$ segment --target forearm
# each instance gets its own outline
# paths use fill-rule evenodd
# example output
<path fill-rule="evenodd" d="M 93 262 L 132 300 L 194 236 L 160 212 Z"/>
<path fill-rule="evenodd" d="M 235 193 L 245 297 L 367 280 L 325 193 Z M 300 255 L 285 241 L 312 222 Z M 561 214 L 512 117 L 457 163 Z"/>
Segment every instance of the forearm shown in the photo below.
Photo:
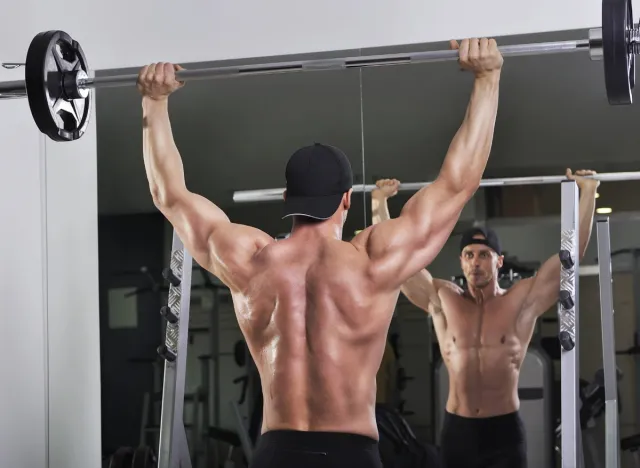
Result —
<path fill-rule="evenodd" d="M 597 187 L 590 185 L 581 190 L 579 205 L 579 254 L 581 260 L 584 256 L 591 236 L 594 216 Z"/>
<path fill-rule="evenodd" d="M 143 110 L 143 149 L 145 169 L 154 203 L 161 205 L 170 204 L 172 195 L 186 188 L 182 161 L 173 137 L 168 111 L 168 99 L 158 100 L 143 98 L 142 104 Z"/>
<path fill-rule="evenodd" d="M 499 98 L 499 73 L 493 73 L 480 78 L 476 78 L 464 120 L 452 141 L 442 166 L 439 177 L 451 185 L 452 189 L 457 192 L 468 190 L 474 193 L 477 189 L 488 160 L 492 145 Z"/>
<path fill-rule="evenodd" d="M 491 149 L 498 105 L 499 89 L 499 75 L 495 73 L 481 78 L 476 78 L 470 100 L 464 120 L 451 143 L 440 172 L 434 184 L 424 187 L 405 204 L 402 213 L 418 216 L 425 211 L 426 206 L 433 202 L 433 194 L 431 187 L 436 186 L 440 187 L 437 191 L 440 195 L 439 203 L 447 203 L 454 212 L 461 210 L 466 203 L 474 194 L 477 190 L 488 160 Z"/>
<path fill-rule="evenodd" d="M 385 196 L 377 194 L 375 191 L 372 194 L 372 223 L 375 224 L 391 219 L 391 217 L 388 208 L 387 198 Z"/>

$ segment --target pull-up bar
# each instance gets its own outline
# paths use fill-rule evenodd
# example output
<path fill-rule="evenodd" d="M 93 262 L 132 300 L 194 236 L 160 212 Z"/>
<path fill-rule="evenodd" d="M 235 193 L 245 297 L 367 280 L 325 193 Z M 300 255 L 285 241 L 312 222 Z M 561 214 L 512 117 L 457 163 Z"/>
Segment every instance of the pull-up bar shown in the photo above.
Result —
<path fill-rule="evenodd" d="M 519 177 L 509 178 L 482 179 L 480 183 L 480 187 L 507 186 L 555 184 L 566 180 L 566 176 L 561 176 L 555 175 L 553 176 Z M 276 188 L 274 189 L 265 189 L 238 191 L 234 192 L 233 197 L 234 202 L 239 203 L 245 203 L 271 201 L 283 199 L 284 188 Z M 640 172 L 619 172 L 615 173 L 604 173 L 589 177 L 600 181 L 611 182 L 633 180 L 640 180 Z M 433 181 L 429 182 L 405 183 L 399 185 L 399 191 L 417 191 L 424 187 L 433 183 Z M 370 185 L 354 185 L 353 192 L 370 192 L 377 187 L 372 184 Z"/>

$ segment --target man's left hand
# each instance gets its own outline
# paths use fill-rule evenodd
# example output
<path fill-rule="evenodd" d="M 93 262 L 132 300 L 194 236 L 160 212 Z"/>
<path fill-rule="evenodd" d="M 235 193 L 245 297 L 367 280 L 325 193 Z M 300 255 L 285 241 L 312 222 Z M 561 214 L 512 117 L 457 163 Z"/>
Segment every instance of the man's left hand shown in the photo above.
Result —
<path fill-rule="evenodd" d="M 592 176 L 596 174 L 596 171 L 590 170 L 578 170 L 574 173 L 572 173 L 571 169 L 567 167 L 566 173 L 566 177 L 570 180 L 575 180 L 580 190 L 588 188 L 596 189 L 599 185 L 600 181 L 586 176 Z"/>

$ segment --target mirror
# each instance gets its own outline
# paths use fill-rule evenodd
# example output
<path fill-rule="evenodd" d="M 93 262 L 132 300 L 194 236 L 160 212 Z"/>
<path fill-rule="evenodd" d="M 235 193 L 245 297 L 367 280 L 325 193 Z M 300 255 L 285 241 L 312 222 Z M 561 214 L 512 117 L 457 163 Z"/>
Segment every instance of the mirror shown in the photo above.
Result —
<path fill-rule="evenodd" d="M 175 139 L 183 158 L 188 188 L 218 203 L 235 222 L 256 226 L 276 238 L 288 235 L 291 221 L 281 219 L 282 202 L 234 203 L 233 191 L 284 187 L 284 164 L 295 149 L 313 142 L 324 142 L 341 148 L 352 163 L 355 193 L 343 236 L 345 240 L 372 223 L 371 196 L 357 187 L 392 177 L 404 183 L 434 181 L 450 144 L 465 115 L 474 79 L 451 62 L 350 70 L 243 77 L 238 79 L 191 82 L 171 99 L 170 111 Z M 158 398 L 162 370 L 155 352 L 165 333 L 157 312 L 167 301 L 161 270 L 168 265 L 172 230 L 152 204 L 142 162 L 140 99 L 135 89 L 117 88 L 97 91 L 100 240 L 101 333 L 103 396 L 103 445 L 107 454 L 122 445 L 157 444 Z M 495 136 L 485 178 L 563 175 L 566 167 L 610 172 L 637 171 L 638 107 L 613 108 L 607 104 L 602 65 L 578 54 L 507 58 L 502 75 Z M 186 385 L 185 421 L 195 431 L 188 434 L 192 454 L 200 460 L 222 460 L 228 444 L 237 443 L 238 414 L 248 422 L 248 437 L 256 438 L 261 411 L 260 384 L 240 334 L 229 293 L 216 278 L 196 268 L 193 273 L 190 333 Z M 461 281 L 459 242 L 461 232 L 477 223 L 491 225 L 501 237 L 506 259 L 500 284 L 505 288 L 533 274 L 559 247 L 560 188 L 556 184 L 480 188 L 463 211 L 449 241 L 428 268 L 436 279 Z M 430 317 L 400 294 L 378 380 L 378 403 L 393 408 L 410 427 L 418 444 L 430 450 L 439 443 L 448 379 Z M 632 349 L 639 311 L 632 293 L 638 278 L 638 183 L 634 182 L 602 183 L 596 205 L 602 213 L 612 215 L 612 251 L 627 250 L 614 261 L 614 279 L 620 298 L 616 309 L 619 349 Z M 528 431 L 532 466 L 551 466 L 552 448 L 542 443 L 556 420 L 545 411 L 550 400 L 523 399 L 522 412 Z M 449 44 L 437 43 L 189 65 L 189 68 L 444 49 Z M 543 367 L 558 379 L 556 310 L 552 308 L 538 322 L 530 348 L 532 359 L 550 359 Z M 627 378 L 619 385 L 626 410 L 620 423 L 629 428 L 637 424 L 635 358 L 630 352 L 618 359 Z M 592 277 L 581 290 L 586 341 L 598 341 L 598 313 L 593 292 L 597 289 Z M 500 45 L 563 40 L 586 36 L 585 30 L 497 38 Z M 582 348 L 580 374 L 589 380 L 601 363 L 601 350 L 596 344 Z M 403 191 L 388 201 L 391 217 L 396 217 L 414 192 Z M 594 266 L 597 253 L 592 239 L 583 263 Z M 200 427 L 207 427 L 213 443 L 202 448 Z M 534 374 L 532 388 L 548 385 Z M 134 73 L 138 70 L 111 70 L 108 74 Z"/>

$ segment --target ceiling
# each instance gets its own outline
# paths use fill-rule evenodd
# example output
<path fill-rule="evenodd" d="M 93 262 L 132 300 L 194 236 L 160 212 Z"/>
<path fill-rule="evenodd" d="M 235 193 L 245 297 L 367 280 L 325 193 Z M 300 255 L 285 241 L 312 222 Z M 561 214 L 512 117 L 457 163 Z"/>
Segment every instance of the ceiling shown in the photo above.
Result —
<path fill-rule="evenodd" d="M 350 157 L 357 181 L 370 183 L 378 177 L 396 177 L 407 183 L 430 180 L 436 175 L 450 141 L 463 118 L 471 89 L 472 75 L 460 71 L 452 62 L 352 70 L 286 74 L 191 82 L 171 98 L 170 110 L 174 135 L 184 161 L 188 188 L 230 208 L 234 190 L 282 187 L 285 160 L 298 147 L 318 140 L 341 147 Z M 588 167 L 604 172 L 638 169 L 640 107 L 609 107 L 606 97 L 602 62 L 591 62 L 587 53 L 570 54 L 506 58 L 502 77 L 500 103 L 493 149 L 486 177 L 561 174 L 565 167 Z M 97 90 L 99 206 L 100 214 L 121 214 L 153 211 L 142 160 L 140 99 L 134 87 Z M 444 43 L 391 48 L 349 51 L 291 57 L 285 60 L 374 54 L 445 48 Z M 500 44 L 587 38 L 586 30 L 502 38 Z M 189 68 L 216 66 L 221 63 L 182 64 Z M 136 72 L 132 69 L 107 71 L 100 74 L 116 74 Z M 239 63 L 261 62 L 257 59 Z"/>

